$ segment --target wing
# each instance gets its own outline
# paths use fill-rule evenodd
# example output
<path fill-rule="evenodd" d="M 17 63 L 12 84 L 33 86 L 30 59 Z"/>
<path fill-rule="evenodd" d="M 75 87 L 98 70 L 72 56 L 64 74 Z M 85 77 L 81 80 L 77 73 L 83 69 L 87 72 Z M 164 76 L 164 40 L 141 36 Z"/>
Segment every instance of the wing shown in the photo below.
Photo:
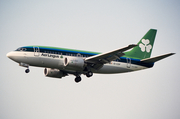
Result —
<path fill-rule="evenodd" d="M 109 63 L 114 60 L 118 59 L 124 55 L 125 55 L 123 52 L 128 50 L 132 48 L 138 46 L 134 44 L 127 46 L 123 48 L 118 49 L 108 52 L 104 53 L 89 57 L 85 59 L 85 62 L 93 64 L 90 66 L 96 69 L 98 69 L 104 65 L 102 64 Z"/>

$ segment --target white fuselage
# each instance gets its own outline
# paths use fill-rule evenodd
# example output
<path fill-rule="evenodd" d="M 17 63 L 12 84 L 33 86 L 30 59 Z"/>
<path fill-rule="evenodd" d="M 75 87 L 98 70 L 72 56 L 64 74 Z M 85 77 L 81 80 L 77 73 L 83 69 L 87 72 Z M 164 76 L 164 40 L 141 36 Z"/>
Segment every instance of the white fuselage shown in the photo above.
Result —
<path fill-rule="evenodd" d="M 71 68 L 73 67 L 69 68 L 64 66 L 64 58 L 66 57 L 70 57 L 72 58 L 76 56 L 70 56 L 58 54 L 43 53 L 39 52 L 15 51 L 11 51 L 13 52 L 8 53 L 7 56 L 8 57 L 18 63 L 24 63 L 29 65 L 30 66 L 42 67 L 56 69 L 67 71 L 76 72 L 82 72 L 84 71 L 80 68 L 75 68 L 77 67 Z M 101 68 L 97 70 L 93 69 L 92 68 L 92 72 L 97 73 L 102 73 L 106 74 L 119 73 L 129 72 L 144 69 L 148 68 L 147 67 L 139 65 L 133 64 L 131 63 L 131 59 L 127 59 L 127 63 L 123 62 L 112 61 L 109 63 L 104 64 Z M 77 58 L 83 59 L 87 58 L 85 57 L 79 57 Z M 71 55 L 70 53 L 69 55 Z"/>

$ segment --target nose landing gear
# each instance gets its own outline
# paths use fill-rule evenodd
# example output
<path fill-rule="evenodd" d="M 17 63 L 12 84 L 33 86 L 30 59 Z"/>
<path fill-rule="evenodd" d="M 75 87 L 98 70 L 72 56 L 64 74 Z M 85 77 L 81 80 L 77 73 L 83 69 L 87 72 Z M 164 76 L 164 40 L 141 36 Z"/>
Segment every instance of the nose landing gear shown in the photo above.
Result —
<path fill-rule="evenodd" d="M 29 65 L 24 63 L 19 63 L 19 67 L 20 66 L 28 68 L 25 70 L 25 73 L 29 73 L 30 72 L 29 67 Z"/>
<path fill-rule="evenodd" d="M 29 73 L 30 72 L 29 68 L 25 70 L 25 73 Z"/>

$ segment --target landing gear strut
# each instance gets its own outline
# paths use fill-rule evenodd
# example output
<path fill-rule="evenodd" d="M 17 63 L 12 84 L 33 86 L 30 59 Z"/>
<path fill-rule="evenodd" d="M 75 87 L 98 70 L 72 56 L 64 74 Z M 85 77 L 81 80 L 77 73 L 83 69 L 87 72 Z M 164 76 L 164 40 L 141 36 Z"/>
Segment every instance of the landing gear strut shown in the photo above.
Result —
<path fill-rule="evenodd" d="M 77 83 L 81 81 L 81 77 L 79 76 L 78 75 L 75 79 L 76 84 Z"/>

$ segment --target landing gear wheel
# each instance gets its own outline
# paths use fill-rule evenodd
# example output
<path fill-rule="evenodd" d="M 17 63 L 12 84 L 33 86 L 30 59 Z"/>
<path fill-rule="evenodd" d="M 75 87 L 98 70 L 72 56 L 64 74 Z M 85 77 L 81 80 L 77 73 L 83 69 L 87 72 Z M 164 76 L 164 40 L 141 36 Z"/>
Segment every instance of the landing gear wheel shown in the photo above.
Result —
<path fill-rule="evenodd" d="M 26 68 L 25 73 L 29 73 L 30 71 L 31 70 L 27 69 Z"/>
<path fill-rule="evenodd" d="M 79 76 L 75 78 L 75 82 L 77 83 L 81 81 L 81 77 Z"/>
<path fill-rule="evenodd" d="M 89 71 L 86 73 L 87 78 L 88 77 L 89 77 L 93 76 L 93 72 Z"/>

